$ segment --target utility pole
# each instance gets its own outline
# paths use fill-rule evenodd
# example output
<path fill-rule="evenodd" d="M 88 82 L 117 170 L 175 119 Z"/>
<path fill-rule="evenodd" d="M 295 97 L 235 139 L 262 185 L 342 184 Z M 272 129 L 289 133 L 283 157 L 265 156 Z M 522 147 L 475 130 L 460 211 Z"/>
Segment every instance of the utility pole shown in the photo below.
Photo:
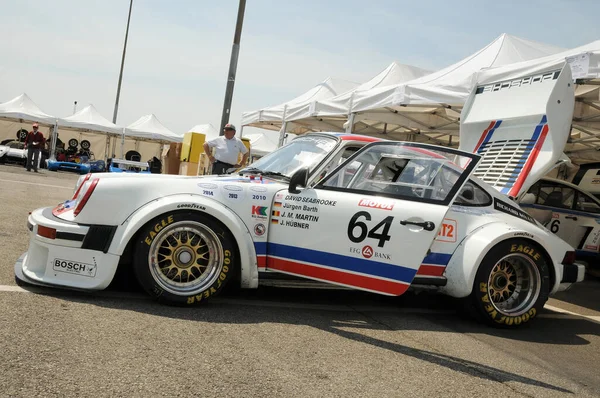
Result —
<path fill-rule="evenodd" d="M 239 5 L 236 26 L 231 56 L 224 103 L 219 135 L 224 135 L 223 128 L 229 121 L 231 104 L 232 100 L 239 52 L 241 34 L 245 10 L 246 0 L 240 0 Z"/>
<path fill-rule="evenodd" d="M 116 124 L 121 86 L 126 51 L 128 36 L 129 27 L 132 8 L 133 0 L 130 0 L 129 14 L 128 17 L 126 31 L 125 40 L 124 44 L 121 64 L 119 77 L 116 97 L 113 118 L 112 122 Z"/>

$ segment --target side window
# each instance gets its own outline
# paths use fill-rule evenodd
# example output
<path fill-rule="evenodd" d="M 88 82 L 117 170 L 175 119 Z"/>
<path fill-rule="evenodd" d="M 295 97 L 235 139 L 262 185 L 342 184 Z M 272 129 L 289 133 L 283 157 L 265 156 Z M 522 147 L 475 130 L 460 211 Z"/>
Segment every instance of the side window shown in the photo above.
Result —
<path fill-rule="evenodd" d="M 459 165 L 464 164 L 468 166 L 470 159 L 466 156 L 448 151 L 424 149 L 417 146 L 400 143 L 381 143 L 361 152 L 352 162 L 346 164 L 324 180 L 319 186 L 323 188 L 348 191 L 358 193 L 393 197 L 401 199 L 416 200 L 431 203 L 449 204 L 450 200 L 462 184 L 461 179 L 466 178 L 464 168 Z"/>
<path fill-rule="evenodd" d="M 344 149 L 342 153 L 337 160 L 333 159 L 333 160 L 323 171 L 319 179 L 323 178 L 340 165 L 342 164 L 362 147 L 349 146 Z M 353 162 L 348 168 L 349 172 L 342 176 L 342 179 L 338 178 L 336 180 L 333 184 L 336 186 L 345 186 L 349 180 L 352 176 L 352 170 L 356 171 L 358 167 L 357 162 Z"/>
<path fill-rule="evenodd" d="M 492 197 L 484 190 L 473 182 L 469 180 L 463 187 L 459 193 L 454 203 L 454 204 L 462 206 L 487 206 L 492 204 Z"/>
<path fill-rule="evenodd" d="M 577 192 L 577 200 L 575 209 L 581 211 L 592 213 L 600 213 L 600 205 L 590 197 L 586 195 L 581 192 Z"/>
<path fill-rule="evenodd" d="M 537 198 L 536 203 L 541 205 L 558 208 L 572 209 L 575 196 L 575 191 L 571 188 L 555 184 L 544 183 L 540 185 L 539 194 Z"/>
<path fill-rule="evenodd" d="M 345 148 L 339 161 L 335 166 L 337 167 L 339 165 L 343 163 L 353 155 L 360 149 L 360 147 L 356 147 L 350 146 L 346 148 Z"/>

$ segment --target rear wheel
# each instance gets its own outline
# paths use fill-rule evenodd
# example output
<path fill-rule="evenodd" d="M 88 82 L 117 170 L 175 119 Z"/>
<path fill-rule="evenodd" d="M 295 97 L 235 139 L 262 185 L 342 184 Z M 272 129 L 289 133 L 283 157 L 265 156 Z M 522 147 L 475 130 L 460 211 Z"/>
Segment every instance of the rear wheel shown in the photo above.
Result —
<path fill-rule="evenodd" d="M 548 298 L 550 287 L 550 282 L 548 266 L 538 246 L 531 242 L 523 240 L 513 240 L 500 243 L 486 255 L 477 272 L 469 301 L 477 317 L 487 323 L 499 327 L 517 327 L 531 321 L 542 309 Z"/>
<path fill-rule="evenodd" d="M 135 275 L 142 286 L 154 299 L 170 304 L 183 305 L 193 305 L 201 303 L 219 294 L 234 274 L 237 261 L 235 243 L 232 235 L 222 224 L 197 212 L 174 212 L 161 215 L 143 227 L 137 243 L 134 264 Z"/>

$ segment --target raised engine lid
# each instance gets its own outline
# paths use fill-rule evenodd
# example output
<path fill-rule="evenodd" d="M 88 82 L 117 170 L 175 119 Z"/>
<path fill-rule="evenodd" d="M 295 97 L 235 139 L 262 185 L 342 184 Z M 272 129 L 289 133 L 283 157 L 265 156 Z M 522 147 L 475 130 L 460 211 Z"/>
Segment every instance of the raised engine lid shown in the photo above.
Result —
<path fill-rule="evenodd" d="M 569 65 L 564 62 L 549 70 L 507 80 L 497 81 L 490 80 L 495 75 L 493 70 L 482 73 L 480 82 L 491 82 L 477 85 L 466 102 L 461 115 L 460 138 L 459 149 L 479 154 L 482 158 L 474 174 L 503 193 L 514 198 L 527 189 L 561 162 L 565 146 L 570 133 L 574 107 L 574 85 Z"/>

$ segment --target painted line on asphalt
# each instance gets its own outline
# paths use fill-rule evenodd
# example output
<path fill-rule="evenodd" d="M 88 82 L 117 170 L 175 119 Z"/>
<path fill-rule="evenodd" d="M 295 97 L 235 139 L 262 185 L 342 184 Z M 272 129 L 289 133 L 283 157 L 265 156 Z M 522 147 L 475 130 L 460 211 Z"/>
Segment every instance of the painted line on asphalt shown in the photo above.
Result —
<path fill-rule="evenodd" d="M 554 312 L 555 312 L 578 317 L 582 317 L 586 319 L 590 320 L 596 323 L 600 323 L 600 316 L 596 316 L 584 315 L 580 314 L 570 311 L 562 309 L 561 308 L 549 305 L 545 305 L 544 308 L 545 308 Z"/>
<path fill-rule="evenodd" d="M 5 182 L 16 183 L 34 185 L 48 187 L 56 188 L 60 188 L 72 190 L 74 186 L 69 187 L 57 185 L 46 184 L 29 182 L 5 179 L 0 179 L 0 181 Z"/>

